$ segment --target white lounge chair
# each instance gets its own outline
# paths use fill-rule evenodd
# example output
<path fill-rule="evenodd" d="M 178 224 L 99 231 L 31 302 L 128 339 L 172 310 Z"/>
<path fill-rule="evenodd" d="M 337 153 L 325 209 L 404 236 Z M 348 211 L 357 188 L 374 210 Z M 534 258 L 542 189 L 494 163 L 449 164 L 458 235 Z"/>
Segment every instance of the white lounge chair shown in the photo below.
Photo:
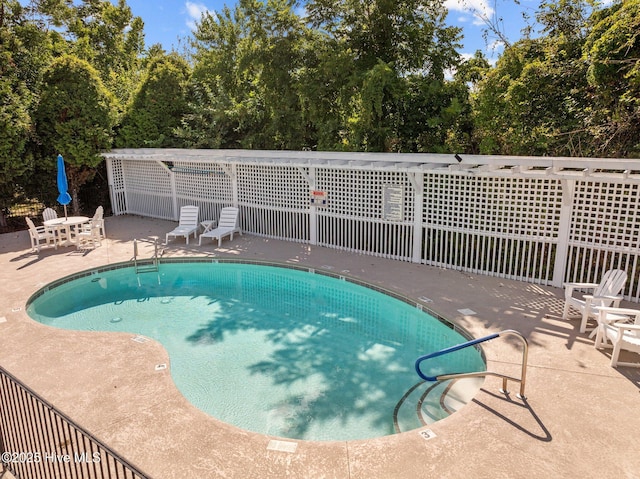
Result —
<path fill-rule="evenodd" d="M 166 234 L 166 238 L 165 242 L 167 244 L 170 236 L 176 237 L 181 236 L 185 237 L 187 245 L 189 242 L 189 237 L 192 233 L 195 239 L 197 235 L 197 230 L 199 225 L 198 220 L 199 210 L 198 206 L 189 205 L 181 207 L 178 227 Z"/>
<path fill-rule="evenodd" d="M 242 233 L 238 225 L 238 216 L 239 212 L 238 208 L 232 207 L 226 207 L 221 210 L 220 217 L 218 221 L 218 226 L 214 229 L 202 233 L 199 238 L 199 245 L 201 245 L 202 238 L 205 237 L 214 239 L 218 238 L 218 246 L 221 246 L 222 239 L 227 236 L 230 236 L 230 239 L 233 240 L 234 233 L 242 234 Z"/>
<path fill-rule="evenodd" d="M 625 308 L 613 308 L 603 307 L 599 308 L 597 334 L 596 336 L 595 347 L 600 348 L 613 347 L 611 362 L 612 367 L 622 366 L 633 367 L 640 367 L 640 362 L 635 363 L 619 361 L 619 356 L 622 349 L 640 353 L 640 310 L 629 309 Z"/>
<path fill-rule="evenodd" d="M 623 270 L 616 269 L 605 272 L 600 283 L 565 283 L 565 301 L 563 313 L 563 318 L 568 320 L 568 314 L 571 307 L 579 311 L 582 315 L 580 327 L 580 332 L 583 333 L 587 331 L 587 324 L 590 317 L 595 318 L 598 313 L 598 307 L 618 307 L 623 297 L 619 294 L 623 288 L 627 280 L 627 273 Z M 585 294 L 580 299 L 573 296 L 574 290 L 589 290 L 593 290 L 593 294 Z"/>
<path fill-rule="evenodd" d="M 32 220 L 28 217 L 24 217 L 28 226 L 32 249 L 32 251 L 36 249 L 39 254 L 42 246 L 53 246 L 57 250 L 57 243 L 55 233 L 42 226 L 36 227 Z"/>

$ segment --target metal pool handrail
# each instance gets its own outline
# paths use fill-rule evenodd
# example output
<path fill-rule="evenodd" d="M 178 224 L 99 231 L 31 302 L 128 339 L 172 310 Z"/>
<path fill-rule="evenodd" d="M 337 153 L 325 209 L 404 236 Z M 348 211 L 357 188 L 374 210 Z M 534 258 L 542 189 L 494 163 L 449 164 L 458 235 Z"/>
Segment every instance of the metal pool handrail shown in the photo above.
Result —
<path fill-rule="evenodd" d="M 153 271 L 158 271 L 159 260 L 158 243 L 158 236 L 152 236 L 151 239 L 153 240 L 154 248 L 154 254 L 151 260 L 150 269 L 147 264 L 147 269 L 141 269 L 142 265 L 138 266 L 138 241 L 152 242 L 151 241 L 142 239 L 143 240 L 134 239 L 133 243 L 134 249 L 134 255 L 133 260 L 136 273 L 142 272 Z"/>
<path fill-rule="evenodd" d="M 503 379 L 503 385 L 501 390 L 504 394 L 508 394 L 507 385 L 508 380 L 516 381 L 520 383 L 520 391 L 517 397 L 521 399 L 526 399 L 525 393 L 526 371 L 528 355 L 528 343 L 525 337 L 517 331 L 513 330 L 505 330 L 481 338 L 472 340 L 425 355 L 418 358 L 415 363 L 415 369 L 418 375 L 426 381 L 437 381 L 470 377 L 495 376 Z M 427 376 L 420 370 L 420 365 L 423 361 L 447 354 L 484 342 L 506 335 L 512 335 L 517 337 L 523 342 L 523 354 L 520 378 L 516 378 L 499 373 L 488 371 L 484 371 L 464 373 L 452 373 L 435 376 Z"/>

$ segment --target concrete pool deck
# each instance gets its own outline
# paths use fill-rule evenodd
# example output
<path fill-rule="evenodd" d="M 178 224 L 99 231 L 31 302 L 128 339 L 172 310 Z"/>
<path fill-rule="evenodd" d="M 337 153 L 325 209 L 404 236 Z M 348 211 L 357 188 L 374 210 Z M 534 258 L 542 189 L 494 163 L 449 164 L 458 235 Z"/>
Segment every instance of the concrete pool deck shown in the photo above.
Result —
<path fill-rule="evenodd" d="M 39 255 L 31 253 L 27 231 L 0 235 L 0 365 L 153 478 L 446 478 L 526 478 L 570 477 L 640 478 L 640 369 L 609 367 L 610 350 L 595 350 L 592 340 L 578 332 L 578 320 L 562 321 L 563 289 L 554 288 L 373 257 L 324 248 L 245 235 L 224 240 L 221 248 L 206 239 L 201 247 L 176 238 L 164 250 L 164 256 L 217 256 L 290 263 L 341 272 L 414 298 L 430 298 L 429 307 L 477 337 L 512 328 L 522 333 L 530 342 L 525 402 L 517 398 L 518 384 L 510 381 L 510 397 L 500 394 L 501 380 L 490 376 L 472 402 L 452 416 L 427 427 L 434 435 L 427 440 L 418 430 L 371 440 L 314 442 L 275 438 L 241 430 L 212 418 L 189 404 L 174 386 L 168 369 L 156 372 L 155 365 L 171 362 L 163 347 L 154 341 L 135 343 L 130 334 L 65 331 L 42 325 L 27 317 L 24 305 L 31 294 L 46 283 L 78 271 L 132 259 L 134 238 L 163 237 L 176 223 L 126 215 L 106 219 L 107 240 L 97 249 L 78 253 L 74 248 L 44 249 Z M 517 340 L 499 338 L 484 345 L 489 369 L 519 377 L 521 348 Z M 269 449 L 272 438 L 297 443 L 295 453 Z M 152 255 L 151 243 L 140 243 L 142 257 Z"/>

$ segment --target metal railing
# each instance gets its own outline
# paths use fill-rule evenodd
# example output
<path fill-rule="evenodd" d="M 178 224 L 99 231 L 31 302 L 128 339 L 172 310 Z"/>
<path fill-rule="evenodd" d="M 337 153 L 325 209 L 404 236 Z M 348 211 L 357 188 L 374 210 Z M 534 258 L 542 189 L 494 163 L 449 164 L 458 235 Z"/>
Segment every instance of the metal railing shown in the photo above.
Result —
<path fill-rule="evenodd" d="M 415 363 L 415 369 L 418 375 L 426 381 L 437 381 L 470 377 L 496 376 L 503 379 L 502 393 L 508 394 L 507 383 L 510 380 L 520 383 L 520 393 L 516 396 L 521 399 L 525 399 L 526 370 L 528 357 L 528 343 L 522 334 L 514 330 L 505 330 L 500 332 L 476 339 L 441 350 L 418 358 Z M 420 366 L 423 361 L 447 354 L 488 341 L 507 335 L 512 335 L 517 337 L 523 342 L 523 353 L 521 369 L 521 377 L 517 378 L 490 371 L 473 372 L 465 373 L 453 373 L 434 376 L 426 376 L 421 370 Z"/>
<path fill-rule="evenodd" d="M 144 479 L 150 477 L 114 451 L 9 373 L 0 366 L 0 462 L 3 470 L 7 470 L 18 479 Z"/>
<path fill-rule="evenodd" d="M 158 271 L 159 267 L 159 257 L 163 252 L 159 252 L 158 243 L 158 236 L 152 236 L 151 239 L 153 240 L 154 248 L 154 253 L 149 262 L 149 259 L 143 260 L 143 262 L 139 264 L 138 253 L 138 241 L 151 242 L 148 240 L 143 240 L 133 239 L 134 253 L 133 260 L 136 273 Z"/>

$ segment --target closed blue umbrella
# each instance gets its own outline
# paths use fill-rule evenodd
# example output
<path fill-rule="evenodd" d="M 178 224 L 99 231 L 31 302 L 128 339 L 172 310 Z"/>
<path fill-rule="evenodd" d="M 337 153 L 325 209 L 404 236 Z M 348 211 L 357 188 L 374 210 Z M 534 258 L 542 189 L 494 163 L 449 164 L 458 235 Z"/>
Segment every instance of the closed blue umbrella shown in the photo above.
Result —
<path fill-rule="evenodd" d="M 57 185 L 59 193 L 57 200 L 60 204 L 64 205 L 65 217 L 67 217 L 67 210 L 66 206 L 71 202 L 71 198 L 68 192 L 68 185 L 64 162 L 62 155 L 59 154 L 57 158 Z"/>

